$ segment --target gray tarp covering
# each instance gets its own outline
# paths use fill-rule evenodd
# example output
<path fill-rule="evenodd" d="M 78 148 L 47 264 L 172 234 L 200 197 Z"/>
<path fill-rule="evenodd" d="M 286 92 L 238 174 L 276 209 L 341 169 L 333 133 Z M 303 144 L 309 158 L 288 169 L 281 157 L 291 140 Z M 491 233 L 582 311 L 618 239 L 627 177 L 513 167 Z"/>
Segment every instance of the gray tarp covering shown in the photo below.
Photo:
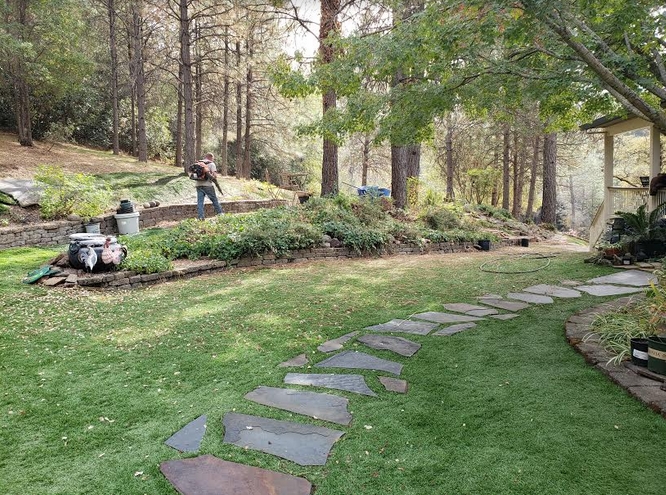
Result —
<path fill-rule="evenodd" d="M 16 179 L 9 178 L 5 179 L 0 179 L 0 191 L 10 196 L 16 200 L 21 207 L 25 207 L 39 204 L 41 197 L 41 190 L 38 188 L 33 180 L 25 179 Z"/>

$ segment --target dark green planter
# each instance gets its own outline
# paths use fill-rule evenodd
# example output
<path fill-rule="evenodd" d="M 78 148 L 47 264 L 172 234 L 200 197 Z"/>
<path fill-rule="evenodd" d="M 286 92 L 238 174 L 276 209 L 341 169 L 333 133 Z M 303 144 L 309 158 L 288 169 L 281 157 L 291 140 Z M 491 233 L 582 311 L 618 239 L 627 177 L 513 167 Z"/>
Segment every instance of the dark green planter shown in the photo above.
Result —
<path fill-rule="evenodd" d="M 659 374 L 666 375 L 666 335 L 662 335 L 658 336 L 653 336 L 648 338 L 648 368 L 649 370 Z"/>

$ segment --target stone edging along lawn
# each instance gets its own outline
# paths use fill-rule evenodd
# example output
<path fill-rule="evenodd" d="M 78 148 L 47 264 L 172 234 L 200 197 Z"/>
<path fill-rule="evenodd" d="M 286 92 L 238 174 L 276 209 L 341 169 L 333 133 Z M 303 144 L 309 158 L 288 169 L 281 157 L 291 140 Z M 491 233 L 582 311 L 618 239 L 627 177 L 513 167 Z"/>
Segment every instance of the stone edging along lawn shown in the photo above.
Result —
<path fill-rule="evenodd" d="M 85 227 L 81 220 L 72 221 L 61 220 L 41 223 L 6 227 L 0 227 L 0 250 L 14 247 L 31 246 L 50 246 L 67 243 L 71 234 L 85 232 Z M 136 208 L 139 215 L 139 226 L 140 230 L 160 225 L 164 222 L 175 222 L 188 218 L 196 218 L 197 213 L 196 204 L 178 204 L 161 206 L 150 208 Z M 221 205 L 226 213 L 245 213 L 264 208 L 273 208 L 287 204 L 286 200 L 255 200 L 221 201 Z M 118 227 L 113 213 L 98 218 L 101 233 L 107 235 L 117 235 Z M 210 218 L 214 213 L 212 204 L 206 202 L 205 209 L 206 215 Z"/>
<path fill-rule="evenodd" d="M 87 274 L 80 270 L 65 277 L 61 281 L 65 287 L 76 285 L 89 288 L 115 288 L 126 289 L 152 285 L 174 279 L 193 277 L 199 275 L 243 267 L 278 265 L 325 259 L 341 259 L 377 256 L 373 254 L 360 254 L 351 249 L 343 247 L 333 248 L 321 248 L 308 249 L 291 251 L 288 255 L 281 257 L 269 253 L 256 257 L 247 257 L 228 262 L 220 260 L 204 259 L 189 262 L 186 266 L 160 273 L 146 274 L 139 274 L 129 271 L 122 271 L 94 274 Z M 431 243 L 424 247 L 408 244 L 393 244 L 386 254 L 392 255 L 396 254 L 409 255 L 432 253 L 452 253 L 468 251 L 474 249 L 474 242 L 444 242 L 440 243 Z M 521 240 L 517 238 L 497 241 L 493 244 L 501 247 L 510 246 L 520 246 Z M 57 285 L 57 283 L 49 283 L 46 285 Z"/>
<path fill-rule="evenodd" d="M 666 386 L 665 377 L 650 372 L 645 368 L 634 365 L 629 360 L 618 365 L 608 364 L 613 355 L 604 349 L 594 338 L 584 339 L 591 331 L 591 325 L 597 315 L 613 311 L 627 305 L 638 296 L 630 296 L 621 298 L 583 310 L 569 317 L 565 324 L 566 338 L 570 345 L 583 356 L 586 361 L 604 374 L 612 381 L 626 390 L 629 394 L 642 402 L 649 408 L 666 418 Z"/>

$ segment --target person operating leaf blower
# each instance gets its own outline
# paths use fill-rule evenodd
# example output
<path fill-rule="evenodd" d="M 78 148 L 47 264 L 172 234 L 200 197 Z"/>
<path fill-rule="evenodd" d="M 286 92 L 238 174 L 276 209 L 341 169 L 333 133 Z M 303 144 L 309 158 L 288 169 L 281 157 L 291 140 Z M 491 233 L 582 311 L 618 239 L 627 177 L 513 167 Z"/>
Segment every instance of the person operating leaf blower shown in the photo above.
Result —
<path fill-rule="evenodd" d="M 204 220 L 205 216 L 204 211 L 204 201 L 206 196 L 210 199 L 217 215 L 221 215 L 223 212 L 215 191 L 213 184 L 217 187 L 218 191 L 223 194 L 217 179 L 217 172 L 213 153 L 207 153 L 203 160 L 197 162 L 189 167 L 189 178 L 196 181 L 197 201 L 197 214 L 199 220 Z"/>

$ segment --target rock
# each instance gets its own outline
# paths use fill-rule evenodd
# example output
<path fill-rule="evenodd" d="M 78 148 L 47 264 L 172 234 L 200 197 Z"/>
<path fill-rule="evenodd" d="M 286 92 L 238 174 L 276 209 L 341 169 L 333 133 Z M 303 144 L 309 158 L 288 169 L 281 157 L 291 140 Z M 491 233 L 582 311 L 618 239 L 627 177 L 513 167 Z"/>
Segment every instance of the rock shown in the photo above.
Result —
<path fill-rule="evenodd" d="M 80 221 L 82 220 L 80 216 L 75 214 L 71 214 L 67 216 L 67 220 L 70 221 Z"/>
<path fill-rule="evenodd" d="M 335 238 L 332 238 L 330 242 L 330 246 L 334 248 L 340 247 L 342 246 L 342 242 L 339 240 Z"/>

